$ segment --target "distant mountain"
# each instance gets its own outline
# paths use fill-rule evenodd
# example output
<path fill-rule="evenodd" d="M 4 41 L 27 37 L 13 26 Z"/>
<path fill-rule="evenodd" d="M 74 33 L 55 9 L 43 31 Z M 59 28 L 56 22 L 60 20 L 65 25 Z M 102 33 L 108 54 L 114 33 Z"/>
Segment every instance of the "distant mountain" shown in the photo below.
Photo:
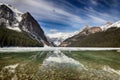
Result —
<path fill-rule="evenodd" d="M 120 31 L 120 27 L 119 29 L 120 25 L 120 21 L 117 22 L 112 24 L 111 22 L 110 24 L 110 22 L 100 27 L 88 27 L 88 26 L 83 29 L 82 30 L 82 31 L 78 33 L 78 34 L 71 37 L 63 41 L 60 45 L 60 46 L 69 47 L 120 47 L 120 33 L 119 35 Z"/>
<path fill-rule="evenodd" d="M 55 46 L 59 46 L 61 43 L 62 42 L 66 39 L 73 36 L 74 35 L 78 33 L 78 31 L 70 33 L 64 32 L 56 32 L 51 34 L 47 34 L 48 38 L 51 43 L 52 41 Z"/>
<path fill-rule="evenodd" d="M 12 42 L 12 44 L 11 45 L 9 44 L 7 45 L 2 44 L 2 46 L 8 46 L 9 45 L 9 46 L 19 46 L 20 44 L 19 43 L 20 43 L 20 40 L 15 40 L 15 39 L 21 39 L 21 40 L 24 39 L 24 41 L 26 41 L 26 43 L 23 44 L 23 43 L 21 43 L 22 45 L 21 46 L 38 46 L 39 45 L 39 46 L 44 46 L 44 44 L 50 46 L 50 43 L 48 41 L 45 35 L 43 30 L 42 29 L 36 20 L 32 16 L 29 12 L 23 13 L 17 10 L 16 8 L 13 7 L 13 6 L 7 4 L 0 3 L 0 29 L 2 31 L 2 30 L 5 30 L 6 31 L 6 33 L 4 32 L 4 34 L 2 33 L 0 34 L 0 36 L 3 36 L 4 37 L 6 34 L 9 34 L 9 36 L 7 36 L 7 37 L 11 36 L 9 39 L 12 41 L 6 40 L 7 38 L 6 37 L 4 41 L 6 41 L 7 43 L 11 43 Z M 31 41 L 33 40 L 33 42 L 34 42 L 33 45 L 29 45 L 29 43 L 28 42 L 29 42 L 28 38 L 31 39 Z M 17 34 L 19 34 L 19 38 L 15 38 L 15 37 L 17 37 Z M 34 43 L 38 43 L 38 45 L 35 45 Z M 20 35 L 24 35 L 24 38 L 23 38 L 23 36 L 20 36 Z M 2 42 L 0 43 L 1 46 L 1 43 L 5 43 L 5 42 Z M 11 33 L 15 35 L 10 35 Z M 10 39 L 10 38 L 14 38 L 14 39 Z M 0 40 L 3 38 L 0 38 Z M 15 43 L 15 41 L 18 41 Z M 14 42 L 16 45 L 14 45 Z M 6 29 L 8 29 L 7 31 Z M 17 45 L 16 43 L 18 43 Z M 12 37 L 15 36 L 15 37 Z M 25 38 L 25 37 L 27 37 Z M 9 33 L 10 32 L 10 33 Z M 27 38 L 27 39 L 26 38 Z M 3 41 L 3 40 L 2 41 Z M 9 42 L 8 41 L 9 41 Z M 28 41 L 28 42 L 27 42 Z M 27 44 L 26 43 L 27 43 Z M 31 44 L 31 43 L 30 43 Z"/>
<path fill-rule="evenodd" d="M 104 30 L 106 30 L 110 28 L 115 27 L 119 28 L 120 26 L 120 21 L 118 21 L 114 23 L 108 22 L 104 25 L 100 27 Z"/>
<path fill-rule="evenodd" d="M 112 26 L 112 23 L 111 22 L 107 22 L 107 23 L 101 26 L 101 29 L 104 31 L 108 29 L 111 24 Z"/>

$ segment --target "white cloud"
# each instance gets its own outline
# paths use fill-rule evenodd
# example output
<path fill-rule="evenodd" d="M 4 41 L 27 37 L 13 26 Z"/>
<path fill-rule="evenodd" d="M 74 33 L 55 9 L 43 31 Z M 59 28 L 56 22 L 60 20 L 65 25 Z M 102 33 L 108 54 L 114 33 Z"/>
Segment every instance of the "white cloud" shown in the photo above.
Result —
<path fill-rule="evenodd" d="M 25 12 L 29 11 L 37 20 L 46 21 L 50 21 L 59 23 L 69 25 L 70 28 L 80 28 L 84 25 L 94 23 L 104 24 L 104 22 L 112 20 L 112 19 L 114 20 L 118 19 L 115 17 L 111 17 L 113 16 L 106 14 L 108 13 L 102 13 L 95 10 L 91 7 L 83 9 L 77 7 L 68 2 L 63 0 L 58 0 L 62 2 L 62 4 L 60 3 L 55 4 L 54 2 L 51 2 L 48 0 L 49 1 L 45 0 L 1 0 L 1 2 L 5 2 L 13 5 L 22 11 Z M 88 16 L 89 17 L 85 19 L 80 16 L 76 14 L 74 14 L 77 9 L 79 11 L 76 13 L 83 13 L 87 16 L 86 17 Z M 92 0 L 90 1 L 94 4 L 96 4 L 98 3 L 94 0 Z M 84 1 L 78 0 L 81 2 L 85 3 Z"/>
<path fill-rule="evenodd" d="M 91 2 L 93 5 L 97 5 L 98 3 L 97 4 L 96 0 L 91 0 Z"/>
<path fill-rule="evenodd" d="M 107 21 L 99 17 L 97 17 L 92 15 L 88 15 L 88 17 L 89 17 L 94 21 L 96 21 L 96 23 L 106 23 Z"/>
<path fill-rule="evenodd" d="M 55 33 L 59 31 L 56 29 L 50 29 L 49 32 L 51 33 Z"/>
<path fill-rule="evenodd" d="M 100 12 L 95 10 L 94 8 L 90 7 L 86 7 L 83 9 L 87 10 L 85 11 L 90 13 L 86 14 L 87 16 L 91 18 L 91 20 L 97 24 L 99 23 L 100 24 L 104 24 L 104 22 L 113 21 L 111 22 L 119 20 L 119 18 L 111 14 L 109 14 L 105 12 Z M 113 11 L 111 12 L 116 12 L 117 14 L 117 11 Z M 98 23 L 98 21 L 99 21 L 99 22 Z"/>

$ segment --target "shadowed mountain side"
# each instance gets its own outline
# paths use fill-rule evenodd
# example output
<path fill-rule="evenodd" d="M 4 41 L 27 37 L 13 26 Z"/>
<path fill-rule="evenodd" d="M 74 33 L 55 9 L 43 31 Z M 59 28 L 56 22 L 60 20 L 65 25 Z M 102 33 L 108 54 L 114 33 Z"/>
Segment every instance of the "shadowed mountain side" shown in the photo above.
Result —
<path fill-rule="evenodd" d="M 44 46 L 43 43 L 41 43 L 34 39 L 30 38 L 26 32 L 21 32 L 23 33 L 19 32 L 18 32 L 11 30 L 5 28 L 0 26 L 0 45 L 1 47 L 5 47 L 6 45 L 6 47 L 15 46 L 24 47 L 22 46 L 27 47 L 33 47 L 37 46 L 41 47 Z"/>

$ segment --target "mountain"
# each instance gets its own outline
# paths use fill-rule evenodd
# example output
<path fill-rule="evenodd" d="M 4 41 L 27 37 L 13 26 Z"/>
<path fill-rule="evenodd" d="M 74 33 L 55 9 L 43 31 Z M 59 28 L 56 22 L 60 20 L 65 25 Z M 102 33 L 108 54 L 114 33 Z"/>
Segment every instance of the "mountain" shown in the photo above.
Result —
<path fill-rule="evenodd" d="M 78 31 L 73 32 L 69 33 L 65 32 L 56 32 L 49 34 L 47 34 L 49 41 L 54 42 L 52 43 L 56 46 L 59 46 L 61 42 L 62 42 L 66 39 L 78 33 Z"/>
<path fill-rule="evenodd" d="M 108 29 L 109 28 L 111 27 L 109 26 L 113 24 L 111 22 L 107 22 L 107 23 L 101 26 L 101 29 L 104 31 Z"/>
<path fill-rule="evenodd" d="M 114 23 L 109 22 L 107 23 L 103 26 L 100 28 L 104 28 L 104 30 L 106 30 L 110 28 L 115 27 L 119 28 L 120 26 L 120 21 L 118 21 Z M 105 27 L 105 25 L 106 25 L 106 26 Z"/>
<path fill-rule="evenodd" d="M 108 23 L 100 27 L 88 27 L 88 26 L 83 29 L 82 30 L 82 31 L 78 33 L 78 34 L 71 37 L 67 39 L 60 44 L 60 46 L 73 47 L 120 47 L 120 33 L 119 35 L 120 31 L 120 27 L 119 29 L 120 25 L 120 22 L 118 22 L 120 21 L 116 22 L 112 24 L 113 23 Z"/>
<path fill-rule="evenodd" d="M 24 38 L 23 38 L 24 40 L 25 38 L 26 42 L 27 43 L 26 37 L 27 38 L 28 38 L 32 40 L 36 43 L 36 42 L 42 46 L 44 46 L 44 44 L 50 46 L 50 44 L 47 39 L 44 33 L 44 32 L 36 20 L 32 16 L 29 12 L 23 13 L 19 11 L 14 7 L 10 5 L 6 4 L 0 3 L 0 30 L 4 30 L 7 31 L 8 32 L 3 34 L 0 34 L 0 36 L 3 36 L 7 34 L 11 34 L 12 33 L 8 33 L 9 32 L 12 32 L 14 35 L 17 34 L 23 35 L 24 33 Z M 14 43 L 10 46 L 19 46 L 19 44 L 18 45 L 14 45 Z M 11 35 L 10 35 L 6 37 L 12 36 L 11 38 L 15 38 L 16 36 L 14 37 Z M 25 45 L 24 44 L 22 45 L 20 46 L 27 46 L 26 43 Z M 14 39 L 10 39 L 13 40 L 10 42 L 14 42 Z M 18 40 L 17 44 L 18 43 L 20 43 L 20 40 Z M 31 45 L 31 46 L 34 46 L 35 46 L 33 42 L 33 45 Z M 19 39 L 23 37 L 21 37 L 19 36 Z M 8 46 L 6 45 L 1 45 L 4 46 Z M 29 44 L 28 45 L 29 47 L 30 45 Z M 10 40 L 5 40 L 8 41 Z M 15 41 L 17 41 L 16 39 Z M 6 30 L 7 29 L 9 30 Z"/>

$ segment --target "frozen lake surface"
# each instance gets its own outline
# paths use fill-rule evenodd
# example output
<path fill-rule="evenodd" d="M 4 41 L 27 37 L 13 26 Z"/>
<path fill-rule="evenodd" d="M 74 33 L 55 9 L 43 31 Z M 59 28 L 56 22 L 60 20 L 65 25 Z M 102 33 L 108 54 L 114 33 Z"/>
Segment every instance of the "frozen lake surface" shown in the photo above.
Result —
<path fill-rule="evenodd" d="M 91 51 L 95 51 L 99 50 L 97 51 L 102 50 L 120 50 L 120 48 L 106 48 L 102 47 L 104 48 L 94 47 L 3 47 L 5 48 L 0 48 L 0 52 L 25 52 L 38 51 L 53 51 L 57 50 L 66 51 L 88 51 L 86 50 Z"/>

